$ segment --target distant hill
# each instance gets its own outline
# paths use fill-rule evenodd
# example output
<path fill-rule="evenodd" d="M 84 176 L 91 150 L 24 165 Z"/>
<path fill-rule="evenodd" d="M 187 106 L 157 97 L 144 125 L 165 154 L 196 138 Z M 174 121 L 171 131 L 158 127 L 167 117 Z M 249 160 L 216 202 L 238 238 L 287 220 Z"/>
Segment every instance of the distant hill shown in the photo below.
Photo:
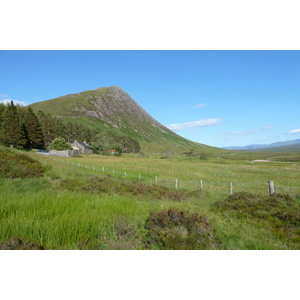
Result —
<path fill-rule="evenodd" d="M 104 131 L 108 129 L 123 132 L 138 140 L 142 147 L 142 151 L 149 152 L 157 151 L 162 152 L 166 151 L 177 152 L 188 150 L 192 148 L 210 151 L 218 151 L 220 149 L 190 141 L 178 135 L 154 119 L 123 90 L 116 86 L 113 86 L 84 91 L 79 93 L 62 96 L 57 98 L 35 103 L 30 105 L 35 112 L 41 110 L 63 120 L 61 121 L 82 123 L 92 129 L 100 129 Z"/>
<path fill-rule="evenodd" d="M 292 147 L 293 149 L 297 149 L 299 145 L 300 148 L 300 139 L 296 139 L 298 140 L 294 140 L 282 141 L 269 144 L 255 144 L 243 146 L 236 146 L 228 147 L 224 147 L 221 149 L 234 150 L 253 150 L 258 149 L 260 150 L 265 149 L 277 148 L 278 152 L 284 152 L 284 149 L 286 149 L 290 148 L 290 147 L 283 148 L 286 146 L 295 145 L 295 147 Z M 271 151 L 272 153 L 274 149 Z"/>
<path fill-rule="evenodd" d="M 294 144 L 282 146 L 273 147 L 269 147 L 254 149 L 250 149 L 246 151 L 256 152 L 282 152 L 280 153 L 287 152 L 294 152 L 292 153 L 300 152 L 300 143 L 298 144 Z M 247 150 L 243 150 L 245 151 Z"/>

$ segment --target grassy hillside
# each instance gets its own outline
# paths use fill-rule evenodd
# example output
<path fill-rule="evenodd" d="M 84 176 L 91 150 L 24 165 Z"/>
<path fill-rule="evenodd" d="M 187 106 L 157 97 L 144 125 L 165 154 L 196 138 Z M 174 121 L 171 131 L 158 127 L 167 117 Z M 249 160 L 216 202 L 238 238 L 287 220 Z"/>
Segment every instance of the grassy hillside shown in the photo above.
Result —
<path fill-rule="evenodd" d="M 218 151 L 218 148 L 211 147 L 190 141 L 184 138 L 179 136 L 155 120 L 134 101 L 128 94 L 118 87 L 108 87 L 64 96 L 53 99 L 32 104 L 31 106 L 35 112 L 41 110 L 54 116 L 60 118 L 65 122 L 77 122 L 82 123 L 92 129 L 104 131 L 108 129 L 120 131 L 129 135 L 139 141 L 143 152 L 149 153 L 166 152 L 178 153 L 193 148 L 203 151 Z"/>

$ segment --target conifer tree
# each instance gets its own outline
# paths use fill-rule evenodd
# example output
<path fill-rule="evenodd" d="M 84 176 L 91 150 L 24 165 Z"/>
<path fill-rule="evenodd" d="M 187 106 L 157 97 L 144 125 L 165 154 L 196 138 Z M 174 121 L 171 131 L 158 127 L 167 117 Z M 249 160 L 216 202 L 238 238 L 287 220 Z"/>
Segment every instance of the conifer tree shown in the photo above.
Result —
<path fill-rule="evenodd" d="M 42 131 L 44 138 L 44 143 L 47 149 L 49 147 L 50 143 L 54 140 L 56 136 L 55 131 L 55 125 L 53 117 L 49 114 L 48 114 L 44 116 L 42 123 Z"/>
<path fill-rule="evenodd" d="M 65 125 L 60 119 L 56 118 L 54 119 L 55 123 L 55 129 L 56 137 L 62 137 L 66 139 L 65 132 Z"/>
<path fill-rule="evenodd" d="M 44 147 L 44 139 L 41 126 L 36 115 L 34 113 L 31 107 L 30 106 L 26 112 L 24 119 L 24 123 L 28 140 L 28 146 L 31 148 L 39 148 L 39 149 Z"/>
<path fill-rule="evenodd" d="M 3 119 L 3 114 L 6 108 L 6 105 L 2 103 L 0 103 L 0 130 L 2 125 Z"/>
<path fill-rule="evenodd" d="M 3 114 L 3 119 L 1 131 L 1 135 L 2 143 L 7 146 L 18 147 L 18 146 L 22 146 L 26 144 L 25 136 L 20 123 L 18 114 L 17 109 L 12 100 L 11 102 L 7 107 Z"/>
<path fill-rule="evenodd" d="M 70 143 L 74 142 L 75 138 L 74 133 L 74 127 L 72 123 L 70 122 L 68 122 L 66 126 L 65 133 L 66 137 L 68 142 Z"/>

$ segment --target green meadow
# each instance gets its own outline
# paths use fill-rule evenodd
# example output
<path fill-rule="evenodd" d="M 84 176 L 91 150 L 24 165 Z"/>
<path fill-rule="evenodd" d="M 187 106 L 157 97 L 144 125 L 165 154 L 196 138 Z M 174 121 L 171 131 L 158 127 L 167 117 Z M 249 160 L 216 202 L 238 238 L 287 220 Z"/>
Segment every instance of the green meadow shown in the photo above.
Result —
<path fill-rule="evenodd" d="M 40 162 L 45 169 L 44 176 L 36 178 L 0 179 L 1 194 L 0 199 L 0 244 L 16 236 L 23 240 L 31 240 L 47 249 L 162 249 L 162 242 L 155 244 L 145 225 L 150 214 L 170 210 L 187 211 L 205 217 L 213 229 L 218 242 L 207 248 L 224 250 L 243 249 L 300 249 L 299 215 L 300 193 L 300 161 L 279 161 L 277 153 L 262 157 L 255 153 L 245 153 L 224 151 L 223 155 L 210 156 L 205 160 L 183 154 L 166 156 L 148 156 L 137 154 L 125 154 L 121 157 L 93 155 L 85 155 L 69 158 L 51 157 L 31 152 L 25 152 L 28 156 Z M 242 193 L 243 208 L 223 205 L 224 209 L 218 209 L 216 205 L 229 198 L 231 182 L 234 195 L 245 192 L 257 195 L 263 199 L 268 197 L 268 181 L 274 181 L 276 194 L 289 194 L 292 200 L 268 199 L 272 203 L 266 208 L 261 208 L 261 200 L 253 201 Z M 268 159 L 268 162 L 254 161 L 258 159 Z M 251 201 L 251 211 L 246 209 Z M 253 202 L 260 204 L 253 208 Z"/>

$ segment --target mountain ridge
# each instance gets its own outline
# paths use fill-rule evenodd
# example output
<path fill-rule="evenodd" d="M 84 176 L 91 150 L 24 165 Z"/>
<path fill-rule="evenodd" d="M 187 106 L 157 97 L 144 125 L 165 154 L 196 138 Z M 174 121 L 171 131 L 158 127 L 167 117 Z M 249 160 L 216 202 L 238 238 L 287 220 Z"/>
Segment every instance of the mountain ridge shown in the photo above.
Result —
<path fill-rule="evenodd" d="M 276 142 L 269 144 L 253 144 L 242 146 L 236 146 L 226 147 L 222 147 L 222 149 L 231 150 L 245 150 L 260 149 L 267 148 L 280 147 L 284 146 L 300 144 L 300 139 L 295 139 L 297 140 L 289 140 Z"/>
<path fill-rule="evenodd" d="M 30 105 L 35 112 L 41 110 L 63 120 L 73 122 L 81 122 L 91 128 L 95 128 L 105 130 L 105 128 L 111 128 L 115 130 L 119 130 L 137 139 L 142 145 L 148 149 L 152 149 L 151 143 L 156 145 L 155 149 L 159 149 L 172 148 L 179 151 L 190 148 L 219 149 L 205 145 L 197 143 L 186 139 L 178 135 L 160 123 L 150 115 L 135 101 L 130 96 L 130 95 L 118 86 L 111 86 L 109 87 L 102 87 L 73 94 L 66 95 L 52 99 L 34 103 Z"/>

